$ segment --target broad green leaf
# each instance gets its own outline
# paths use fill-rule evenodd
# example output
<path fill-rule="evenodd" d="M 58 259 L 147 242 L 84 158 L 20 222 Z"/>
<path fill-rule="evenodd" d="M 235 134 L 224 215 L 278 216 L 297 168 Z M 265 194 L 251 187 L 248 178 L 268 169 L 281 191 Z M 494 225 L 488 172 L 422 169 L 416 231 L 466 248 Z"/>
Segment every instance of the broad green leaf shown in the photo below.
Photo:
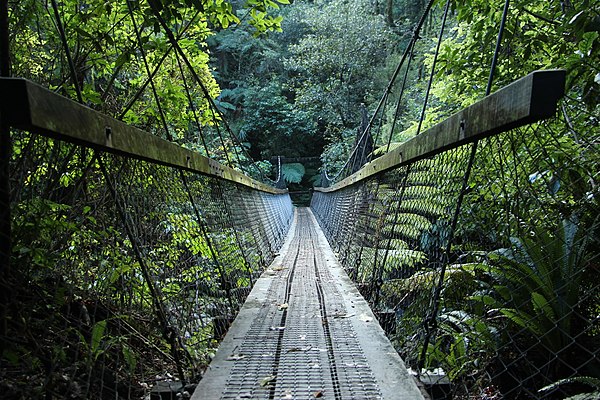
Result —
<path fill-rule="evenodd" d="M 535 311 L 543 313 L 545 317 L 552 321 L 556 321 L 556 317 L 554 312 L 550 304 L 546 298 L 541 294 L 535 292 L 531 294 L 532 304 Z"/>
<path fill-rule="evenodd" d="M 98 322 L 93 326 L 92 330 L 92 334 L 90 346 L 90 351 L 94 356 L 98 353 L 102 339 L 103 339 L 107 323 L 106 319 Z"/>

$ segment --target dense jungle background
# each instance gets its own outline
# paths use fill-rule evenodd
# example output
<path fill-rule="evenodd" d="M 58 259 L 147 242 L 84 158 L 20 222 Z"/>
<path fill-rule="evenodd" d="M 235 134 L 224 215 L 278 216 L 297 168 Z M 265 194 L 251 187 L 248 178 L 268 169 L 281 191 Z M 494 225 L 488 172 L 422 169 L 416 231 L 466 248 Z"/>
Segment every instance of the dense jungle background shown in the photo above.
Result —
<path fill-rule="evenodd" d="M 270 184 L 289 188 L 295 204 L 308 205 L 312 188 L 343 177 L 348 159 L 368 125 L 371 143 L 365 161 L 374 159 L 455 112 L 484 97 L 505 1 L 459 0 L 448 2 L 448 18 L 443 24 L 446 2 L 418 0 L 122 0 L 7 1 L 11 72 L 94 109 L 200 153 Z M 143 161 L 128 159 L 13 129 L 9 166 L 11 222 L 10 267 L 2 270 L 0 398 L 147 398 L 156 382 L 197 382 L 255 281 L 276 254 L 288 223 L 286 206 L 218 180 Z M 600 2 L 596 0 L 512 0 L 491 86 L 494 91 L 537 69 L 563 69 L 567 71 L 566 94 L 555 119 L 513 136 L 488 143 L 477 155 L 451 251 L 440 303 L 439 335 L 425 350 L 425 368 L 442 368 L 458 389 L 456 398 L 497 400 L 519 382 L 526 388 L 503 398 L 566 398 L 596 398 L 600 389 L 600 366 L 597 359 L 600 331 L 598 164 L 600 160 Z M 428 304 L 434 281 L 441 279 L 430 261 L 437 257 L 449 226 L 441 223 L 451 205 L 440 195 L 445 184 L 432 178 L 424 161 L 422 176 L 434 182 L 411 191 L 414 208 L 392 223 L 385 218 L 397 204 L 396 183 L 385 182 L 371 200 L 380 233 L 396 235 L 385 249 L 366 242 L 348 250 L 360 254 L 353 277 L 358 284 L 370 284 L 375 268 L 366 258 L 391 251 L 389 266 L 380 272 L 373 310 L 391 313 L 398 323 L 390 338 L 410 365 L 416 367 L 422 349 L 415 344 L 425 318 L 407 304 Z M 383 111 L 373 117 L 401 58 L 407 53 L 411 61 L 402 90 L 389 91 Z M 459 151 L 448 156 L 446 174 L 466 156 Z M 421 31 L 413 31 L 428 6 L 432 6 Z"/>

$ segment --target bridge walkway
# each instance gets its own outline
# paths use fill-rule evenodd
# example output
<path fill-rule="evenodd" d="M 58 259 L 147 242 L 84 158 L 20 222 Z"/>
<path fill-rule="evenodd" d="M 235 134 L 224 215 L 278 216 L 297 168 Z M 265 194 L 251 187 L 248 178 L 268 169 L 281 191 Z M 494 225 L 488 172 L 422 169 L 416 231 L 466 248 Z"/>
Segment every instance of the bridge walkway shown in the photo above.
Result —
<path fill-rule="evenodd" d="M 367 304 L 337 261 L 310 209 L 301 207 L 295 212 L 294 221 L 280 254 L 265 272 L 256 284 L 221 345 L 203 379 L 195 391 L 193 399 L 379 399 L 422 399 L 423 395 L 384 333 Z"/>

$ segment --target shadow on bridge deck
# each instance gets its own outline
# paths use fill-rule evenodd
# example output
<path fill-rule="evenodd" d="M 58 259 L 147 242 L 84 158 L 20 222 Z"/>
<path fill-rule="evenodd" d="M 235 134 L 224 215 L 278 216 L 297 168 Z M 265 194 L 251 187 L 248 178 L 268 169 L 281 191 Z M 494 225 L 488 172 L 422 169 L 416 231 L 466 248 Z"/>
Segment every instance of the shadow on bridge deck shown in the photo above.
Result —
<path fill-rule="evenodd" d="M 310 210 L 306 208 L 299 208 L 281 253 L 258 281 L 224 340 L 192 399 L 422 399 L 423 395 L 385 335 L 367 304 L 336 260 L 330 247 Z"/>

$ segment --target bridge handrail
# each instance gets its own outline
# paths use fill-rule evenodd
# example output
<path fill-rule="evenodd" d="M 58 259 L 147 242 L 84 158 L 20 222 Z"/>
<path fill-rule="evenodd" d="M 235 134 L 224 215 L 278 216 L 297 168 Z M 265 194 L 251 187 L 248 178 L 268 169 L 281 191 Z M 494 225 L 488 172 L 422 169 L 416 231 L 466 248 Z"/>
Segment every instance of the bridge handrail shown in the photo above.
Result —
<path fill-rule="evenodd" d="M 395 149 L 365 165 L 358 171 L 330 187 L 316 187 L 314 191 L 333 192 L 355 184 L 394 168 L 417 161 L 483 138 L 497 134 L 550 117 L 556 113 L 558 100 L 564 96 L 566 75 L 565 70 L 542 70 L 533 72 L 493 93 L 472 105 L 454 114 L 450 117 L 400 145 Z"/>
<path fill-rule="evenodd" d="M 253 189 L 273 194 L 287 194 L 287 190 L 277 189 L 256 180 L 238 171 L 183 147 L 120 121 L 62 96 L 26 79 L 18 78 L 0 78 L 0 111 L 9 126 L 101 150 L 178 168 L 229 181 L 249 187 Z"/>

